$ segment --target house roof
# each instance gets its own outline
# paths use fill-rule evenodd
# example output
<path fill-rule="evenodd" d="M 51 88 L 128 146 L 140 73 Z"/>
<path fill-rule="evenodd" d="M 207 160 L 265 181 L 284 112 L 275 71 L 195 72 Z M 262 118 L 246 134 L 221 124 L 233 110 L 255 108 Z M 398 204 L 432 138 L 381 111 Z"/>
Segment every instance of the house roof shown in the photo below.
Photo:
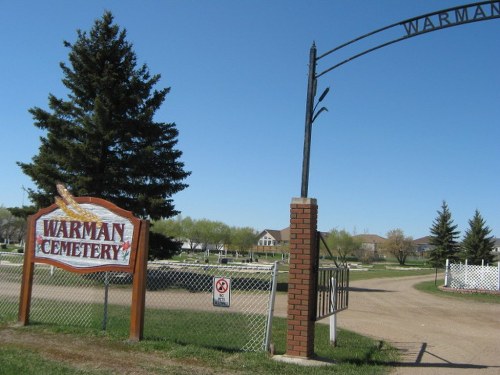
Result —
<path fill-rule="evenodd" d="M 364 243 L 368 243 L 381 244 L 385 242 L 387 240 L 386 239 L 380 236 L 373 234 L 361 234 L 359 235 L 354 235 L 353 237 L 361 240 L 363 244 Z"/>
<path fill-rule="evenodd" d="M 266 229 L 261 232 L 259 236 L 260 237 L 262 237 L 267 233 L 277 241 L 279 242 L 284 241 L 289 241 L 290 237 L 290 228 L 288 227 L 281 230 Z"/>
<path fill-rule="evenodd" d="M 423 245 L 430 244 L 430 236 L 426 236 L 413 240 L 413 243 L 417 245 Z"/>
<path fill-rule="evenodd" d="M 288 228 L 285 228 L 280 231 L 281 235 L 281 240 L 287 242 L 291 241 L 290 240 L 290 227 L 286 227 Z"/>

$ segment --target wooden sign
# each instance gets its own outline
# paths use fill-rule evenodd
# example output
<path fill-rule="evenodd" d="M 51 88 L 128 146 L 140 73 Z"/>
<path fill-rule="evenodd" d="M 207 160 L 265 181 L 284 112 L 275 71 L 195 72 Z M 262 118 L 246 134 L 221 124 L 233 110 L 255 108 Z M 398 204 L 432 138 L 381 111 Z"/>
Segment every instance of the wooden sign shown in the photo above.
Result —
<path fill-rule="evenodd" d="M 103 199 L 91 197 L 73 197 L 62 184 L 58 184 L 57 188 L 60 195 L 54 204 L 39 211 L 28 219 L 28 231 L 24 263 L 19 312 L 19 324 L 28 325 L 34 269 L 34 263 L 44 263 L 53 265 L 72 272 L 85 273 L 104 271 L 127 272 L 133 273 L 133 283 L 130 340 L 138 340 L 142 339 L 145 298 L 149 228 L 149 222 L 134 217 L 132 213 L 122 209 Z"/>
<path fill-rule="evenodd" d="M 34 227 L 29 229 L 34 231 L 35 242 L 33 247 L 26 251 L 34 251 L 33 258 L 35 262 L 51 264 L 74 272 L 115 271 L 133 272 L 137 251 L 140 220 L 136 218 L 129 212 L 121 209 L 109 202 L 101 199 L 88 197 L 74 198 L 62 185 L 58 185 L 58 190 L 61 196 L 56 198 L 56 203 L 47 208 L 41 210 L 33 216 Z"/>

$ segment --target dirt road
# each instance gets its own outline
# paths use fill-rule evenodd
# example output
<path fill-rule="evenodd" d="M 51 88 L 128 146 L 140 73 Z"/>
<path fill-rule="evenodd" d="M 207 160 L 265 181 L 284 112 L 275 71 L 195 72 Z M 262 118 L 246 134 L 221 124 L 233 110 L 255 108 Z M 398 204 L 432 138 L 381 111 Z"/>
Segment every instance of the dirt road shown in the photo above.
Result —
<path fill-rule="evenodd" d="M 434 296 L 412 288 L 415 283 L 434 278 L 427 276 L 418 276 L 396 279 L 379 279 L 351 282 L 352 291 L 350 292 L 349 309 L 338 314 L 338 326 L 362 334 L 390 342 L 402 351 L 403 357 L 401 363 L 397 364 L 394 373 L 398 375 L 410 375 L 500 374 L 500 304 L 478 303 Z"/>
<path fill-rule="evenodd" d="M 394 375 L 413 375 L 500 374 L 500 304 L 477 303 L 435 296 L 414 290 L 413 285 L 421 281 L 432 279 L 433 275 L 412 277 L 368 280 L 352 282 L 348 310 L 338 313 L 338 326 L 378 339 L 388 341 L 402 351 L 402 361 L 395 365 Z M 287 294 L 278 294 L 275 307 L 275 315 L 286 317 Z M 57 295 L 65 299 L 68 294 L 68 288 L 62 288 L 58 293 L 52 286 L 48 292 L 43 285 L 38 291 L 42 294 L 50 292 L 52 298 Z M 117 299 L 114 303 L 130 300 L 130 291 L 115 290 L 112 296 Z M 5 291 L 11 288 L 1 288 Z M 18 291 L 18 286 L 13 290 Z"/>

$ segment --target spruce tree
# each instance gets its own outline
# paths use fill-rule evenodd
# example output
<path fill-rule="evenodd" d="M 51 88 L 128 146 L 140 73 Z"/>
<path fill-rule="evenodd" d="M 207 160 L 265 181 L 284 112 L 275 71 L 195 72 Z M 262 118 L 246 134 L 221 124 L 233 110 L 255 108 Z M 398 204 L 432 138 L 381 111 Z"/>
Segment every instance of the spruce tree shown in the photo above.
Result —
<path fill-rule="evenodd" d="M 460 233 L 457 229 L 457 225 L 453 225 L 453 221 L 447 204 L 444 200 L 441 207 L 441 211 L 438 211 L 438 217 L 435 219 L 431 228 L 430 243 L 433 247 L 429 253 L 429 262 L 435 269 L 444 267 L 446 260 L 454 261 L 458 260 L 459 247 L 457 241 Z"/>
<path fill-rule="evenodd" d="M 113 15 L 106 11 L 100 19 L 96 20 L 89 33 L 78 30 L 76 43 L 63 42 L 69 49 L 69 64 L 59 63 L 63 73 L 62 82 L 69 91 L 67 99 L 60 99 L 49 93 L 49 111 L 36 107 L 30 109 L 35 126 L 45 131 L 38 154 L 34 156 L 31 163 L 18 162 L 24 173 L 31 177 L 37 187 L 29 191 L 30 198 L 39 208 L 52 204 L 56 191 L 55 184 L 62 181 L 75 196 L 92 196 L 104 198 L 125 209 L 132 211 L 135 215 L 154 219 L 167 218 L 177 214 L 171 196 L 187 187 L 183 182 L 189 174 L 180 160 L 182 152 L 176 149 L 178 132 L 174 123 L 155 122 L 153 117 L 164 101 L 170 88 L 153 89 L 160 79 L 160 75 L 151 75 L 147 65 L 137 66 L 137 58 L 130 43 L 126 40 L 126 30 L 113 23 Z"/>
<path fill-rule="evenodd" d="M 494 259 L 493 251 L 495 242 L 493 236 L 490 236 L 491 230 L 486 224 L 485 221 L 477 209 L 473 217 L 473 218 L 469 220 L 469 229 L 465 231 L 465 236 L 462 243 L 462 258 L 467 259 L 469 264 L 480 265 L 484 259 L 485 264 L 492 263 Z"/>

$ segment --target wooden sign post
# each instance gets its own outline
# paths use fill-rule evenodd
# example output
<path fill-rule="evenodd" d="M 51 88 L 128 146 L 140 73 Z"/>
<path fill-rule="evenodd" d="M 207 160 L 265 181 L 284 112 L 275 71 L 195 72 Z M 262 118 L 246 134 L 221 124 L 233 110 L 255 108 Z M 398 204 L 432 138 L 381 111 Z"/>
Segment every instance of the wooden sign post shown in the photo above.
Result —
<path fill-rule="evenodd" d="M 57 186 L 61 197 L 56 197 L 56 203 L 39 211 L 28 218 L 28 228 L 21 289 L 18 322 L 22 325 L 28 325 L 30 310 L 34 269 L 34 263 L 44 263 L 59 267 L 71 272 L 86 273 L 110 271 L 133 273 L 133 284 L 130 335 L 130 340 L 137 341 L 142 339 L 143 333 L 147 268 L 149 229 L 149 222 L 135 218 L 131 212 L 124 210 L 109 202 L 99 198 L 87 197 L 72 197 L 62 184 Z"/>

